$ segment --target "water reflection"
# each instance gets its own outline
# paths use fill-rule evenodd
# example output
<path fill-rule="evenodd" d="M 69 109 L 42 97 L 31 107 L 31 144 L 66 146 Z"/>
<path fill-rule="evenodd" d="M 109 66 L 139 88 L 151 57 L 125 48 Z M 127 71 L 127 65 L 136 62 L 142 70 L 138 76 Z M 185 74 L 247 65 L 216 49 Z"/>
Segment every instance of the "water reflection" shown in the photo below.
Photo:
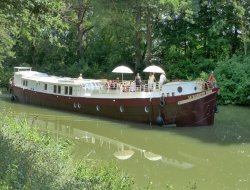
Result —
<path fill-rule="evenodd" d="M 33 126 L 37 126 L 42 131 L 50 133 L 57 138 L 64 136 L 74 142 L 73 154 L 76 159 L 89 158 L 109 161 L 113 159 L 123 171 L 127 171 L 135 180 L 136 184 L 143 189 L 151 180 L 155 189 L 159 190 L 166 189 L 166 184 L 172 184 L 175 189 L 186 189 L 187 184 L 197 184 L 198 189 L 226 189 L 230 190 L 241 189 L 249 189 L 250 185 L 248 164 L 250 156 L 250 107 L 226 106 L 220 106 L 220 112 L 216 115 L 214 127 L 184 128 L 155 128 L 143 125 L 133 124 L 127 124 L 110 120 L 80 115 L 38 107 L 14 103 L 7 98 L 0 96 L 0 111 L 10 108 L 17 115 L 24 113 L 33 121 Z M 117 156 L 124 156 L 123 160 L 117 158 Z M 102 138 L 95 138 L 99 135 Z"/>
<path fill-rule="evenodd" d="M 130 158 L 134 155 L 134 151 L 132 150 L 124 150 L 116 152 L 113 154 L 117 159 L 122 160 L 126 160 Z"/>
<path fill-rule="evenodd" d="M 31 122 L 33 126 L 37 126 L 39 131 L 47 132 L 54 135 L 73 139 L 73 140 L 91 144 L 95 146 L 95 150 L 91 150 L 86 156 L 87 157 L 96 152 L 99 148 L 112 150 L 113 157 L 119 160 L 127 160 L 132 158 L 136 154 L 140 155 L 140 157 L 146 159 L 150 161 L 156 161 L 176 167 L 183 169 L 188 169 L 193 167 L 193 164 L 186 162 L 181 162 L 176 159 L 169 158 L 158 154 L 130 144 L 125 143 L 115 139 L 110 138 L 90 132 L 82 129 L 78 127 L 75 127 L 63 124 L 62 119 L 63 121 L 64 117 L 60 118 L 60 122 L 49 121 L 49 118 L 54 116 L 44 115 L 39 115 L 39 117 L 35 115 L 28 115 L 27 117 L 31 118 Z M 43 119 L 46 118 L 46 120 Z"/>

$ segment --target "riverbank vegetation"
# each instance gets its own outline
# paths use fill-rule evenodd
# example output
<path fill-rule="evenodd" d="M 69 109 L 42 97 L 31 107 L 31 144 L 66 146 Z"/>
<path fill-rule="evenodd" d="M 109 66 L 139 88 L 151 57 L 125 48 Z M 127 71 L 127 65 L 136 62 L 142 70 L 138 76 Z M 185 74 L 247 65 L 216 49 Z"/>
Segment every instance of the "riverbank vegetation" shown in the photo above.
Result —
<path fill-rule="evenodd" d="M 220 104 L 233 104 L 250 105 L 250 73 L 249 68 L 250 52 L 249 48 L 250 34 L 250 1 L 246 0 L 233 1 L 201 0 L 143 0 L 111 1 L 89 0 L 76 1 L 60 0 L 53 1 L 41 0 L 32 0 L 16 1 L 6 0 L 0 2 L 1 7 L 0 14 L 0 84 L 6 84 L 11 76 L 12 66 L 31 66 L 37 70 L 54 74 L 77 77 L 81 72 L 85 78 L 116 78 L 116 74 L 110 74 L 115 66 L 123 64 L 130 66 L 136 72 L 140 72 L 143 78 L 147 78 L 142 71 L 147 65 L 154 64 L 162 66 L 165 70 L 169 79 L 193 79 L 208 75 L 213 69 L 218 83 L 221 88 Z M 126 75 L 128 77 L 134 78 L 134 76 Z"/>
<path fill-rule="evenodd" d="M 133 185 L 133 180 L 126 174 L 118 169 L 115 163 L 105 163 L 100 161 L 90 160 L 83 160 L 77 163 L 72 161 L 71 150 L 71 142 L 64 139 L 58 140 L 53 139 L 47 134 L 39 134 L 36 129 L 29 125 L 23 116 L 19 116 L 15 118 L 10 117 L 11 113 L 7 113 L 6 110 L 1 110 L 0 115 L 0 152 L 0 189 L 20 189 L 24 190 L 35 189 L 41 189 L 52 190 L 61 189 L 59 190 L 68 189 L 74 190 L 83 189 L 115 189 L 132 189 Z"/>

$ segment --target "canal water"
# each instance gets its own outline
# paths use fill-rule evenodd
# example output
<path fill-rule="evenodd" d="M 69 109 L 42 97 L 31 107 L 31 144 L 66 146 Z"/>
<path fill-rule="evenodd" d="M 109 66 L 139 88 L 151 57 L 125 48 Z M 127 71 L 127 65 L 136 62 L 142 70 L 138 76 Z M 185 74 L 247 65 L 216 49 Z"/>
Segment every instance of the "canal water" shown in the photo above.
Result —
<path fill-rule="evenodd" d="M 16 115 L 23 114 L 30 119 L 32 125 L 39 126 L 40 131 L 48 131 L 56 138 L 65 137 L 74 141 L 74 153 L 75 159 L 90 158 L 116 162 L 120 168 L 134 178 L 136 186 L 145 189 L 150 184 L 151 189 L 166 189 L 167 184 L 172 186 L 176 189 L 196 189 L 231 190 L 246 190 L 250 188 L 250 107 L 224 106 L 219 106 L 219 113 L 216 115 L 214 127 L 165 128 L 140 124 L 128 123 L 71 113 L 44 108 L 14 103 L 4 94 L 0 94 L 0 109 L 11 109 Z"/>

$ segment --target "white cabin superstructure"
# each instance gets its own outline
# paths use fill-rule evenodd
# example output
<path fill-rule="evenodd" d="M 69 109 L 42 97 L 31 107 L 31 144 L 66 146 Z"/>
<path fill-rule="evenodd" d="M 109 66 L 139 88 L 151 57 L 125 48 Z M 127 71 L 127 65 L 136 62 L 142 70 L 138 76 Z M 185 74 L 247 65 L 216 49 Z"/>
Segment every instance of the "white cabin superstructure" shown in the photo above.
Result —
<path fill-rule="evenodd" d="M 81 74 L 79 78 L 74 78 L 53 76 L 47 75 L 49 74 L 33 71 L 32 72 L 31 67 L 15 67 L 14 79 L 13 81 L 15 85 L 21 87 L 21 88 L 39 92 L 58 95 L 65 96 L 88 97 L 97 97 L 104 98 L 102 97 L 111 98 L 115 97 L 126 98 L 130 97 L 133 98 L 160 97 L 163 95 L 167 97 L 172 96 L 177 96 L 189 94 L 198 93 L 202 91 L 203 85 L 201 81 L 184 81 L 170 82 L 165 84 L 161 86 L 156 82 L 152 90 L 148 90 L 148 85 L 146 84 L 141 86 L 139 90 L 134 86 L 135 84 L 128 81 L 123 81 L 118 83 L 116 90 L 112 90 L 107 88 L 105 84 L 108 81 L 106 80 L 82 79 Z M 126 84 L 129 82 L 129 85 Z"/>
<path fill-rule="evenodd" d="M 81 96 L 87 92 L 92 91 L 99 91 L 102 87 L 102 83 L 104 83 L 100 80 L 85 79 L 79 78 L 59 77 L 55 76 L 51 76 L 45 73 L 38 72 L 34 71 L 31 70 L 31 68 L 25 67 L 15 67 L 14 79 L 13 81 L 15 85 L 20 87 L 24 89 L 28 89 L 34 91 L 52 94 L 55 94 L 65 96 Z"/>

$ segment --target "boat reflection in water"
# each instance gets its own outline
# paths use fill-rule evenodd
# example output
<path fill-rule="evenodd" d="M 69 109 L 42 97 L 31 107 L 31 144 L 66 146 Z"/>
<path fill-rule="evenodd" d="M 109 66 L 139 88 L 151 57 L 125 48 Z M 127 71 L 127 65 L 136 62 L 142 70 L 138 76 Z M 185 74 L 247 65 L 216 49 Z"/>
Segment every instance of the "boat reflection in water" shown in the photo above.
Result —
<path fill-rule="evenodd" d="M 85 142 L 103 148 L 106 146 L 109 150 L 118 150 L 113 152 L 113 156 L 117 159 L 122 160 L 127 160 L 133 157 L 136 153 L 141 155 L 145 158 L 151 161 L 159 161 L 166 164 L 183 169 L 188 169 L 193 167 L 193 164 L 185 162 L 181 162 L 175 159 L 168 158 L 164 156 L 146 150 L 111 138 L 106 137 L 86 131 L 76 127 L 72 127 L 63 123 L 63 122 L 60 118 L 60 122 L 51 121 L 46 119 L 46 121 L 39 118 L 47 117 L 51 117 L 49 116 L 29 116 L 33 118 L 32 124 L 37 123 L 40 131 L 47 132 L 59 136 L 73 139 L 80 142 Z M 87 158 L 91 154 L 95 152 L 95 150 L 91 150 L 87 155 Z"/>

